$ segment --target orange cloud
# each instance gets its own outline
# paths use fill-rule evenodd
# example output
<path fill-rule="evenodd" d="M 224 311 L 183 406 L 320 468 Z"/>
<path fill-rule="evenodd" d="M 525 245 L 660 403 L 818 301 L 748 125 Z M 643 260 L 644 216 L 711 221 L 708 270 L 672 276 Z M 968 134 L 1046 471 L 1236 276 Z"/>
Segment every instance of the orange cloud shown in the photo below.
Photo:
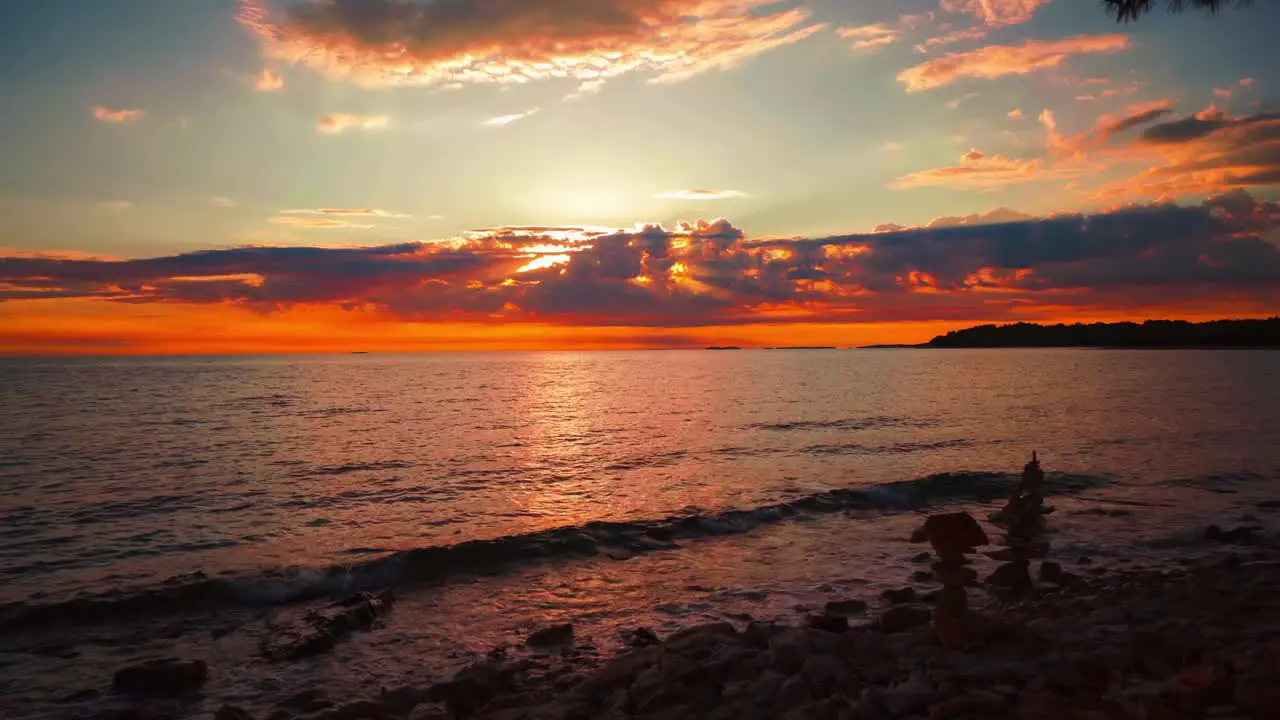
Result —
<path fill-rule="evenodd" d="M 317 129 L 321 132 L 327 134 L 337 134 L 352 130 L 376 131 L 388 128 L 390 124 L 390 117 L 383 115 L 356 115 L 339 113 L 323 115 L 317 121 Z"/>
<path fill-rule="evenodd" d="M 933 13 L 901 14 L 896 22 L 885 22 L 861 26 L 837 28 L 837 34 L 842 38 L 855 40 L 851 47 L 857 51 L 871 50 L 888 45 L 901 40 L 903 35 L 920 24 L 932 20 Z"/>
<path fill-rule="evenodd" d="M 254 89 L 258 92 L 274 92 L 282 90 L 284 86 L 284 79 L 271 68 L 267 67 L 262 70 L 255 80 Z"/>
<path fill-rule="evenodd" d="M 989 191 L 1011 184 L 1061 179 L 1079 174 L 1078 170 L 1070 168 L 1056 168 L 1048 165 L 1041 159 L 1016 159 L 997 154 L 987 156 L 975 148 L 961 156 L 958 164 L 911 173 L 897 178 L 889 184 L 890 188 L 899 190 L 926 187 L 948 187 L 962 189 Z"/>
<path fill-rule="evenodd" d="M 745 193 L 736 190 L 686 189 L 664 191 L 654 196 L 658 199 L 673 200 L 717 200 L 744 197 Z"/>
<path fill-rule="evenodd" d="M 902 71 L 897 76 L 910 92 L 934 89 L 965 78 L 992 79 L 1009 75 L 1025 74 L 1042 69 L 1057 67 L 1073 54 L 1117 52 L 1128 47 L 1128 36 L 1121 34 L 1084 35 L 1053 41 L 1028 40 L 1019 46 L 994 45 L 966 52 L 948 54 Z"/>
<path fill-rule="evenodd" d="M 1007 116 L 1012 119 L 1023 119 L 1023 114 L 1021 110 L 1016 108 L 1008 113 L 1007 112 Z"/>
<path fill-rule="evenodd" d="M 1037 8 L 1047 4 L 1050 0 L 941 0 L 941 7 L 945 12 L 971 14 L 993 27 L 1021 24 L 1030 21 Z"/>
<path fill-rule="evenodd" d="M 93 116 L 97 119 L 105 122 L 121 124 L 133 122 L 146 116 L 146 111 L 141 109 L 124 109 L 114 110 L 101 106 L 95 106 L 93 109 Z"/>
<path fill-rule="evenodd" d="M 914 46 L 915 53 L 926 53 L 940 46 L 970 40 L 984 39 L 988 31 L 983 27 L 974 27 L 952 31 L 936 37 L 929 38 Z"/>
<path fill-rule="evenodd" d="M 371 87 L 402 85 L 445 85 L 459 83 L 517 83 L 549 78 L 569 78 L 585 81 L 603 80 L 630 72 L 649 72 L 657 82 L 678 81 L 709 70 L 729 68 L 769 50 L 808 38 L 825 26 L 811 23 L 808 10 L 777 8 L 776 0 L 601 0 L 587 4 L 570 0 L 493 0 L 480 4 L 446 3 L 412 0 L 392 3 L 361 0 L 305 0 L 273 14 L 263 0 L 242 0 L 237 20 L 257 37 L 267 58 L 311 68 L 331 79 Z"/>

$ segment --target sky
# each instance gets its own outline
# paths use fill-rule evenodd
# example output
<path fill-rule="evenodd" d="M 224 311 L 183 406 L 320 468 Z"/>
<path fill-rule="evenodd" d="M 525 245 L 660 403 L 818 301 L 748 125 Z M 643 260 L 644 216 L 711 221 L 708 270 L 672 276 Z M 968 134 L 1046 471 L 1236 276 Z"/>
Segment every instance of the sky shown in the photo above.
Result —
<path fill-rule="evenodd" d="M 981 323 L 1263 317 L 1280 313 L 1280 49 L 1280 2 L 1217 13 L 1154 14 L 1119 24 L 1097 3 L 1071 0 L 905 0 L 901 2 L 714 0 L 44 0 L 0 9 L 0 354 L 134 354 L 642 348 L 920 342 L 942 332 Z"/>

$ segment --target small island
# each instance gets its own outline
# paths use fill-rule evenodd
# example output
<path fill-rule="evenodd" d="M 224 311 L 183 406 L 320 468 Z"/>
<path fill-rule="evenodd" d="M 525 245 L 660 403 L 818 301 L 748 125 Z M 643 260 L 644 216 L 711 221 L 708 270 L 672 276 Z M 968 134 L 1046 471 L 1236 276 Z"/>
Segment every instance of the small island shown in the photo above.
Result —
<path fill-rule="evenodd" d="M 1176 320 L 1149 320 L 1142 323 L 1133 322 L 1043 325 L 1032 323 L 1018 323 L 1002 325 L 986 324 L 944 334 L 918 345 L 872 345 L 863 349 L 912 348 L 1039 348 L 1056 347 L 1144 348 L 1259 347 L 1280 347 L 1280 316 L 1267 319 L 1209 321 L 1200 323 Z"/>
<path fill-rule="evenodd" d="M 739 346 L 710 346 L 705 348 L 707 350 L 740 350 L 743 349 Z"/>

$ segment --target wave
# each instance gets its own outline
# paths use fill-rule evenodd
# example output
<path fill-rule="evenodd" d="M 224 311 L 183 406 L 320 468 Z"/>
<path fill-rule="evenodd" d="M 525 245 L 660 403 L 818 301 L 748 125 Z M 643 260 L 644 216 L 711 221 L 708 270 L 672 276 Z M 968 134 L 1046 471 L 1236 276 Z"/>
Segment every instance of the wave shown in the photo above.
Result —
<path fill-rule="evenodd" d="M 856 488 L 840 488 L 752 508 L 708 512 L 692 507 L 685 513 L 655 520 L 599 521 L 523 534 L 446 545 L 394 551 L 356 563 L 323 568 L 268 571 L 255 576 L 211 577 L 202 572 L 174 577 L 162 583 L 45 603 L 16 602 L 0 606 L 0 633 L 55 624 L 115 622 L 129 618 L 188 612 L 208 612 L 229 607 L 261 607 L 314 600 L 352 592 L 409 584 L 440 584 L 458 576 L 496 573 L 510 566 L 604 553 L 614 556 L 678 548 L 677 541 L 741 533 L 799 515 L 848 511 L 912 511 L 937 503 L 984 501 L 1005 496 L 1017 477 L 1009 473 L 965 472 L 938 473 L 911 480 Z M 1075 494 L 1109 481 L 1102 477 L 1052 473 L 1045 480 L 1049 494 Z"/>
<path fill-rule="evenodd" d="M 778 431 L 832 430 L 847 431 L 888 428 L 929 428 L 938 427 L 941 423 L 933 419 L 884 416 L 874 416 L 866 418 L 853 418 L 819 421 L 794 421 L 779 423 L 758 423 L 745 426 L 751 429 Z"/>

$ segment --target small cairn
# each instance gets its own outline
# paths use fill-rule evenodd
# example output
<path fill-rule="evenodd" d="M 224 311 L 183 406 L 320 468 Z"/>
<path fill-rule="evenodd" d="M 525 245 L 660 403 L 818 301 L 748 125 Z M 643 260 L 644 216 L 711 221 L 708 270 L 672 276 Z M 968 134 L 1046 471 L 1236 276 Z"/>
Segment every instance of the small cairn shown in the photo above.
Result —
<path fill-rule="evenodd" d="M 912 535 L 912 542 L 929 541 L 937 557 L 932 566 L 935 578 L 944 586 L 937 594 L 933 614 L 933 626 L 936 637 L 943 646 L 950 648 L 960 648 L 978 638 L 977 624 L 968 606 L 967 587 L 976 584 L 978 574 L 969 566 L 971 562 L 965 555 L 976 551 L 976 547 L 988 544 L 987 534 L 973 517 L 966 512 L 957 512 L 929 516 L 922 528 Z"/>
<path fill-rule="evenodd" d="M 1034 451 L 1031 460 L 1023 468 L 1021 480 L 1005 507 L 998 515 L 1000 524 L 1005 530 L 1002 542 L 1004 549 L 989 553 L 988 556 L 1005 562 L 993 571 L 985 582 L 1006 599 L 1022 598 L 1034 589 L 1030 568 L 1031 559 L 1044 557 L 1048 551 L 1048 543 L 1037 539 L 1042 529 L 1041 509 L 1044 473 L 1040 466 L 1037 455 Z"/>

